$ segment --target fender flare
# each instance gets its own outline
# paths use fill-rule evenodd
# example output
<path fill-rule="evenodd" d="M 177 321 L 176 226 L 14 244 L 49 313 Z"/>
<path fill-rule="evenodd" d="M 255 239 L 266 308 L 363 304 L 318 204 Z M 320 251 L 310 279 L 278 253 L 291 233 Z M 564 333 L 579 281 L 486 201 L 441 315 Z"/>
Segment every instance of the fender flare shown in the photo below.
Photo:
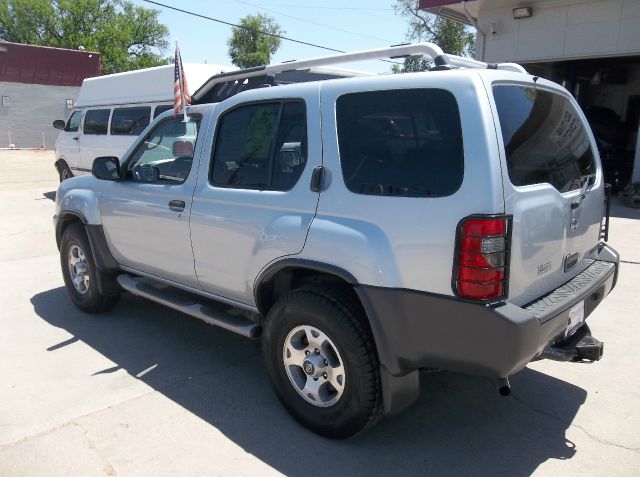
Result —
<path fill-rule="evenodd" d="M 337 266 L 317 261 L 299 258 L 290 257 L 277 260 L 266 266 L 258 275 L 255 280 L 253 289 L 254 293 L 254 298 L 257 308 L 261 309 L 260 297 L 259 291 L 262 284 L 268 281 L 278 272 L 286 268 L 300 268 L 335 275 L 351 285 L 357 285 L 358 281 L 351 273 Z"/>

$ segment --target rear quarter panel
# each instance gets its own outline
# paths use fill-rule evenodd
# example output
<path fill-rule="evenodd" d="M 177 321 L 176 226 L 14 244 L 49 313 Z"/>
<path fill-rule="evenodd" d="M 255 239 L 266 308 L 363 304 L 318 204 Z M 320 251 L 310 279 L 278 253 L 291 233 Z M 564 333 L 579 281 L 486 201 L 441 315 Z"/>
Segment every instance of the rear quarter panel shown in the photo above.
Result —
<path fill-rule="evenodd" d="M 494 126 L 486 92 L 480 79 L 475 73 L 467 71 L 445 71 L 340 80 L 323 83 L 321 87 L 321 100 L 323 136 L 323 163 L 327 172 L 324 190 L 321 195 L 317 215 L 313 222 L 301 257 L 334 265 L 347 270 L 362 284 L 386 287 L 413 289 L 448 295 L 452 295 L 451 281 L 457 225 L 462 218 L 472 214 L 496 214 L 504 211 L 501 171 Z M 460 189 L 451 196 L 434 198 L 389 197 L 357 194 L 347 190 L 342 175 L 336 128 L 336 100 L 341 95 L 361 91 L 433 88 L 445 89 L 454 95 L 460 112 L 463 138 L 464 162 L 464 176 Z"/>

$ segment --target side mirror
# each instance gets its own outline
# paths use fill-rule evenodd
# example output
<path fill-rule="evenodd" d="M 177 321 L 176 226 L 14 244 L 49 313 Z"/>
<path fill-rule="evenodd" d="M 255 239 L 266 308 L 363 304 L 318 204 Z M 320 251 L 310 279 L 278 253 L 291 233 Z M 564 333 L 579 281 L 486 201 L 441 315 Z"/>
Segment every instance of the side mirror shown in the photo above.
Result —
<path fill-rule="evenodd" d="M 65 121 L 61 120 L 57 120 L 53 121 L 53 127 L 57 129 L 64 130 L 66 125 Z"/>
<path fill-rule="evenodd" d="M 120 178 L 120 166 L 118 157 L 106 156 L 104 157 L 99 157 L 94 160 L 92 168 L 92 175 L 98 179 L 114 181 L 118 181 Z"/>

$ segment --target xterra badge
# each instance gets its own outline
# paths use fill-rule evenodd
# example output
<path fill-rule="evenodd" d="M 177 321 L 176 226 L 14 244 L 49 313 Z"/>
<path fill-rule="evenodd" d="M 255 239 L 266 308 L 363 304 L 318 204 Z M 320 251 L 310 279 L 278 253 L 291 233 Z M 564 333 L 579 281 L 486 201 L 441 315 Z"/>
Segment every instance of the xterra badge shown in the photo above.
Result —
<path fill-rule="evenodd" d="M 537 273 L 539 275 L 545 273 L 551 269 L 551 261 L 547 262 L 538 266 Z"/>

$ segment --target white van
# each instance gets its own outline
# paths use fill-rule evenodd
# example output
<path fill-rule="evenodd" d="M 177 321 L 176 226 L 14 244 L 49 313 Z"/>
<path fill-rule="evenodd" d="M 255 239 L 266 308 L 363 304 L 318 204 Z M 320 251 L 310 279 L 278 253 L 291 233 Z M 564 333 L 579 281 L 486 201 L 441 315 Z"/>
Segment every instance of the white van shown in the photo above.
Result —
<path fill-rule="evenodd" d="M 61 130 L 55 145 L 56 160 L 55 165 L 61 181 L 76 175 L 90 174 L 93 161 L 98 156 L 113 156 L 119 158 L 153 119 L 163 112 L 173 108 L 174 64 L 86 79 L 83 83 L 73 111 L 66 122 L 62 120 L 54 121 L 53 126 Z M 194 92 L 212 76 L 235 68 L 218 65 L 196 64 L 183 64 L 190 92 Z"/>

